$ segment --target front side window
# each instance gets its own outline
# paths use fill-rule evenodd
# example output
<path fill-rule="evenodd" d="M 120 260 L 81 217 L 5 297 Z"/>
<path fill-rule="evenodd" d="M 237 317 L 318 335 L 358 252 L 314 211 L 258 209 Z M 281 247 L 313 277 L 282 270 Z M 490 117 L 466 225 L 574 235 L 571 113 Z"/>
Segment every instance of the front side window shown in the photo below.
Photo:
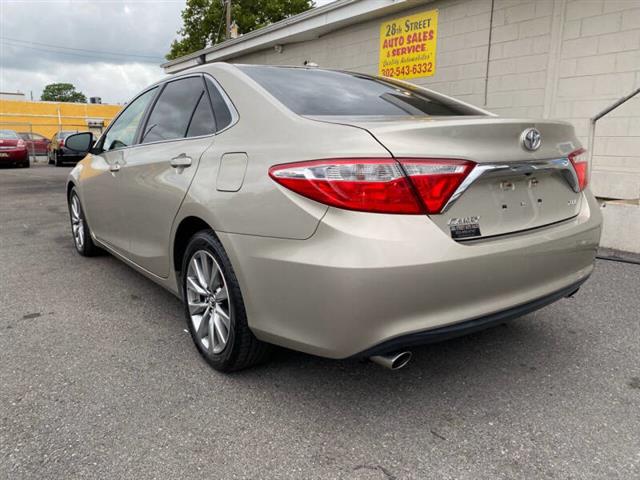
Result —
<path fill-rule="evenodd" d="M 122 114 L 116 119 L 107 132 L 103 144 L 103 149 L 107 151 L 132 145 L 134 143 L 137 130 L 146 109 L 156 93 L 157 87 L 145 92 L 128 105 Z"/>
<path fill-rule="evenodd" d="M 430 116 L 481 115 L 482 113 L 461 103 L 434 95 L 425 90 L 400 84 L 391 80 L 352 73 L 326 70 L 245 65 L 239 67 L 278 100 L 291 110 L 299 115 L 318 116 Z"/>
<path fill-rule="evenodd" d="M 205 89 L 202 77 L 196 76 L 177 80 L 167 83 L 159 98 L 153 108 L 145 127 L 142 143 L 184 138 L 189 130 L 190 125 L 198 106 L 202 105 L 202 109 L 211 107 L 207 103 L 199 101 L 204 97 Z M 202 121 L 203 115 L 202 110 L 199 110 L 197 121 Z M 215 126 L 212 122 L 209 127 L 210 134 L 214 131 Z M 195 127 L 201 135 L 202 125 Z M 211 115 L 210 121 L 214 120 Z"/>

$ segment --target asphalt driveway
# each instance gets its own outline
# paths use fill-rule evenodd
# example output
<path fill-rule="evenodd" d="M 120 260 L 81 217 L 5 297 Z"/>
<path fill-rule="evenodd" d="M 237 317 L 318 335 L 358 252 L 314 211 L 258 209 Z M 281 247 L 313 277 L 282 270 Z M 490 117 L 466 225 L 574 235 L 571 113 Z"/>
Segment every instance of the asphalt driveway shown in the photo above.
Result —
<path fill-rule="evenodd" d="M 595 274 L 577 295 L 499 328 L 414 350 L 414 360 L 406 369 L 393 373 L 371 363 L 331 361 L 281 350 L 271 364 L 229 376 L 214 372 L 199 357 L 186 331 L 180 301 L 110 256 L 86 259 L 75 253 L 68 225 L 63 182 L 70 168 L 36 166 L 28 170 L 0 169 L 0 479 L 120 478 L 124 479 L 249 478 L 443 479 L 526 478 L 640 478 L 640 266 L 599 260 Z"/>

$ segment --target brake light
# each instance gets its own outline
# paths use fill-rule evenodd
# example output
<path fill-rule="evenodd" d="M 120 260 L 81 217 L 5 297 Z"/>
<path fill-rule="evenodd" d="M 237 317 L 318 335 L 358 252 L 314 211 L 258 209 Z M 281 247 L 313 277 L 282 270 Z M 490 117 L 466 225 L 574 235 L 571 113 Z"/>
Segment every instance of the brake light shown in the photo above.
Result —
<path fill-rule="evenodd" d="M 470 161 L 449 159 L 400 159 L 400 162 L 416 189 L 429 214 L 436 214 L 441 212 L 443 208 L 456 190 L 474 167 L 475 163 Z"/>
<path fill-rule="evenodd" d="M 574 151 L 569 154 L 568 157 L 572 164 L 576 173 L 578 179 L 579 191 L 584 190 L 588 184 L 589 180 L 589 167 L 588 160 L 585 149 L 581 148 Z"/>
<path fill-rule="evenodd" d="M 24 140 L 23 139 L 19 139 L 17 143 L 17 147 L 20 148 L 25 148 L 26 144 Z"/>
<path fill-rule="evenodd" d="M 355 159 L 319 160 L 278 165 L 271 167 L 269 173 L 272 179 L 281 185 L 301 195 L 331 206 L 351 210 L 380 213 L 410 214 L 439 213 L 448 200 L 473 167 L 475 163 L 459 160 L 423 159 L 402 159 L 398 161 L 391 159 Z"/>
<path fill-rule="evenodd" d="M 330 159 L 272 166 L 268 173 L 279 184 L 299 194 L 325 204 L 343 209 L 382 213 L 422 214 L 422 209 L 407 179 L 398 163 L 391 159 Z"/>
<path fill-rule="evenodd" d="M 60 147 L 64 147 L 65 141 L 64 143 L 64 139 L 59 139 L 58 142 L 58 146 Z"/>

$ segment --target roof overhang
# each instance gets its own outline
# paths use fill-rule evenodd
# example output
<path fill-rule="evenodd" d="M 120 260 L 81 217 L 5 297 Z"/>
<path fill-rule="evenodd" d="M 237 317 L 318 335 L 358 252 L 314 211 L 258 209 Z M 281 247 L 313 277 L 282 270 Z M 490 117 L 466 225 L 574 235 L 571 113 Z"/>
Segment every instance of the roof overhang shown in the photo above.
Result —
<path fill-rule="evenodd" d="M 300 14 L 248 33 L 241 36 L 178 58 L 161 65 L 165 72 L 171 74 L 192 67 L 206 63 L 229 60 L 239 56 L 279 45 L 302 42 L 318 38 L 330 32 L 344 28 L 354 24 L 384 16 L 399 11 L 429 3 L 434 0 L 339 0 L 320 7 L 314 8 Z"/>

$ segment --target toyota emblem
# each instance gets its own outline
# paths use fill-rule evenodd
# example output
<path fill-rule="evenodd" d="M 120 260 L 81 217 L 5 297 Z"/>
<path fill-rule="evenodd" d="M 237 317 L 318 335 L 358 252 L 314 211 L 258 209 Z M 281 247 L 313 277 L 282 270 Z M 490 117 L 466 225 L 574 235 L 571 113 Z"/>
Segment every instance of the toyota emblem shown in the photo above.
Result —
<path fill-rule="evenodd" d="M 524 148 L 528 150 L 533 151 L 537 150 L 541 146 L 542 138 L 541 133 L 535 128 L 529 128 L 524 130 L 521 136 L 521 141 Z"/>

